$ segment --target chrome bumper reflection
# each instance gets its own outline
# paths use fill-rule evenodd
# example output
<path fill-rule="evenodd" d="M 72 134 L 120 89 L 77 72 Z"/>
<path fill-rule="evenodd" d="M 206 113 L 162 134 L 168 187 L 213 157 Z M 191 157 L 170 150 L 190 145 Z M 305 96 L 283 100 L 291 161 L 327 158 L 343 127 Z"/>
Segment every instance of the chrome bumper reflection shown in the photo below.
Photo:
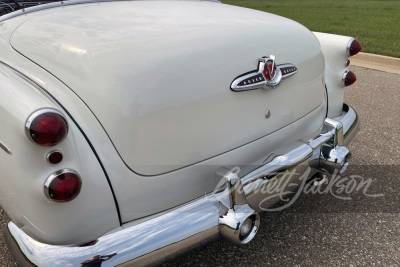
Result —
<path fill-rule="evenodd" d="M 259 227 L 259 204 L 266 197 L 259 189 L 277 179 L 283 172 L 296 167 L 300 173 L 311 167 L 316 172 L 325 171 L 331 173 L 335 171 L 344 171 L 348 165 L 347 160 L 350 155 L 346 145 L 353 139 L 359 128 L 359 122 L 356 112 L 344 103 L 343 110 L 346 114 L 338 120 L 326 119 L 320 135 L 309 142 L 297 141 L 289 152 L 275 157 L 264 165 L 239 179 L 236 173 L 223 169 L 216 176 L 216 188 L 213 193 L 142 223 L 99 238 L 95 245 L 84 247 L 72 247 L 48 245 L 38 242 L 27 235 L 13 223 L 9 223 L 5 236 L 10 247 L 13 255 L 21 266 L 29 265 L 44 266 L 80 266 L 83 262 L 92 260 L 98 254 L 104 261 L 102 266 L 109 266 L 138 264 L 142 265 L 158 263 L 222 236 L 238 244 L 247 243 L 255 236 Z M 266 205 L 275 204 L 271 202 Z"/>

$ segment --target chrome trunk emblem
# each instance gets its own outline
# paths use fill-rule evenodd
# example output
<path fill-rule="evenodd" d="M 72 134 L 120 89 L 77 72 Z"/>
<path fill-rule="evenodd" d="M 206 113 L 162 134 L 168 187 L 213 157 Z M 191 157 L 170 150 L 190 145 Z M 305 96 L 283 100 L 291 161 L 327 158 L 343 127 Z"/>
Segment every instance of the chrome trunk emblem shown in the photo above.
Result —
<path fill-rule="evenodd" d="M 259 59 L 258 70 L 242 75 L 238 77 L 232 82 L 231 87 L 232 91 L 243 91 L 252 90 L 260 88 L 276 88 L 281 83 L 282 79 L 288 77 L 297 73 L 297 67 L 289 63 L 277 65 L 276 64 L 274 55 L 270 55 L 269 57 L 264 57 Z"/>
<path fill-rule="evenodd" d="M 265 63 L 263 73 L 267 81 L 270 81 L 274 79 L 276 75 L 276 69 L 275 56 L 272 55 L 268 58 L 260 58 L 260 61 L 263 62 Z"/>

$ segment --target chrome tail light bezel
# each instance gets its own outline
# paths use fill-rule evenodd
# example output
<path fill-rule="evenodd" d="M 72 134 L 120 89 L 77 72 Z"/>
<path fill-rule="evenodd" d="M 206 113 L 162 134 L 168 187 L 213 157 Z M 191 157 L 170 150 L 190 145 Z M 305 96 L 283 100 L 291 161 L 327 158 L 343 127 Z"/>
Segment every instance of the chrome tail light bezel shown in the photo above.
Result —
<path fill-rule="evenodd" d="M 25 131 L 28 138 L 31 142 L 37 145 L 46 147 L 46 145 L 43 145 L 36 142 L 33 138 L 31 134 L 31 127 L 34 120 L 39 116 L 48 113 L 52 113 L 58 115 L 65 121 L 66 129 L 66 133 L 64 137 L 59 141 L 55 144 L 51 145 L 47 145 L 47 147 L 49 147 L 54 146 L 63 142 L 66 138 L 68 136 L 69 128 L 68 122 L 65 116 L 59 111 L 53 108 L 42 108 L 32 113 L 28 118 L 25 124 Z"/>
<path fill-rule="evenodd" d="M 44 193 L 47 198 L 48 199 L 54 202 L 59 203 L 64 203 L 69 202 L 75 199 L 80 193 L 82 189 L 82 180 L 78 172 L 72 169 L 66 168 L 64 168 L 53 173 L 47 178 L 44 184 Z M 67 200 L 61 201 L 55 199 L 51 197 L 49 192 L 50 190 L 50 186 L 54 179 L 55 179 L 61 175 L 64 174 L 68 174 L 66 173 L 71 173 L 77 176 L 77 177 L 79 181 L 79 190 L 74 197 L 71 198 Z"/>
<path fill-rule="evenodd" d="M 361 43 L 356 39 L 355 38 L 351 38 L 348 43 L 346 49 L 346 55 L 349 57 L 357 55 L 362 49 Z M 360 50 L 353 54 L 351 54 L 351 50 L 352 44 L 357 41 L 360 46 Z"/>
<path fill-rule="evenodd" d="M 342 80 L 341 83 L 343 87 L 346 87 L 351 85 L 355 83 L 357 79 L 355 74 L 353 74 L 355 73 L 347 69 L 343 74 L 342 76 Z M 353 76 L 354 75 L 355 80 L 350 84 L 346 84 L 346 79 L 349 74 L 350 72 Z"/>

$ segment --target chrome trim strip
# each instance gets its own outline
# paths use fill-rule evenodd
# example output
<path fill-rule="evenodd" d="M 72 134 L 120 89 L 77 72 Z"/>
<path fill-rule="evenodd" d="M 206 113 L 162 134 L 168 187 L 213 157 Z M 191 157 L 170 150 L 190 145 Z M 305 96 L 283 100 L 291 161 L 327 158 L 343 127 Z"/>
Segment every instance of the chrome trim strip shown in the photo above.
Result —
<path fill-rule="evenodd" d="M 235 79 L 231 86 L 232 90 L 235 91 L 243 91 L 257 89 L 261 87 L 265 86 L 266 82 L 264 75 L 262 75 L 262 71 L 258 70 L 260 71 L 250 73 Z M 242 81 L 249 80 L 257 79 L 261 81 L 250 85 L 240 86 L 239 85 Z M 261 73 L 261 77 L 257 77 L 255 76 L 260 76 Z"/>
<path fill-rule="evenodd" d="M 328 142 L 331 138 L 332 140 L 333 134 L 331 132 L 327 132 L 327 133 L 322 134 L 318 137 L 315 139 L 309 141 L 309 145 L 314 149 L 318 148 L 321 144 Z"/>
<path fill-rule="evenodd" d="M 352 42 L 356 39 L 355 38 L 351 38 L 348 43 L 346 49 L 346 54 L 348 57 L 352 56 L 350 54 L 350 50 Z"/>
<path fill-rule="evenodd" d="M 46 113 L 54 113 L 60 115 L 64 120 L 66 124 L 67 131 L 64 138 L 61 140 L 60 140 L 58 144 L 64 141 L 66 138 L 68 134 L 69 128 L 68 123 L 64 115 L 59 111 L 55 109 L 51 108 L 42 108 L 32 113 L 28 118 L 25 125 L 25 130 L 29 140 L 36 145 L 43 146 L 33 141 L 32 137 L 30 133 L 30 127 L 34 119 L 39 116 Z"/>
<path fill-rule="evenodd" d="M 136 1 L 145 1 L 143 0 L 69 0 L 65 1 L 61 1 L 50 3 L 42 4 L 35 6 L 27 8 L 26 8 L 9 13 L 0 17 L 0 22 L 19 16 L 38 11 L 57 7 L 75 5 L 80 4 L 93 3 L 110 2 L 119 1 L 124 2 L 129 1 L 127 2 Z M 216 0 L 197 0 L 200 1 L 208 1 L 213 2 L 220 3 L 220 1 Z M 153 0 L 149 0 L 147 1 L 151 1 Z"/>
<path fill-rule="evenodd" d="M 7 153 L 11 155 L 12 153 L 12 151 L 4 144 L 0 141 L 0 148 L 2 149 Z"/>
<path fill-rule="evenodd" d="M 278 182 L 280 177 L 288 170 L 295 168 L 300 170 L 299 174 L 312 174 L 305 171 L 309 166 L 319 169 L 322 165 L 344 172 L 348 165 L 346 160 L 349 152 L 341 143 L 348 144 L 360 128 L 356 112 L 345 103 L 342 110 L 347 113 L 339 120 L 327 119 L 320 135 L 307 143 L 298 140 L 288 152 L 276 156 L 266 164 L 239 179 L 235 173 L 222 174 L 226 184 L 217 185 L 214 193 L 205 196 L 147 221 L 101 237 L 95 245 L 86 247 L 59 246 L 44 244 L 33 239 L 11 222 L 7 225 L 12 238 L 5 235 L 8 243 L 18 244 L 19 252 L 12 250 L 18 259 L 22 254 L 34 264 L 40 266 L 78 266 L 84 261 L 92 259 L 96 255 L 113 256 L 107 261 L 107 265 L 114 266 L 121 264 L 124 266 L 153 264 L 184 252 L 188 249 L 217 238 L 221 235 L 229 239 L 237 238 L 236 233 L 232 232 L 231 219 L 235 219 L 243 223 L 243 219 L 253 214 L 252 207 L 257 208 L 260 198 L 265 199 L 265 195 L 261 195 L 259 188 L 273 181 Z M 326 159 L 322 148 L 329 149 Z M 226 188 L 232 188 L 231 194 L 226 194 Z M 258 228 L 258 223 L 252 234 L 251 239 Z M 335 158 L 341 158 L 340 162 L 336 162 Z M 240 216 L 241 212 L 247 216 Z"/>
<path fill-rule="evenodd" d="M 341 84 L 344 88 L 345 86 L 345 81 L 347 74 L 351 71 L 348 69 L 346 69 L 342 76 Z"/>
<path fill-rule="evenodd" d="M 295 65 L 288 63 L 284 63 L 286 64 L 281 64 L 276 67 L 279 68 L 282 72 L 282 79 L 286 78 L 293 75 L 297 73 L 298 71 L 297 67 Z M 285 68 L 292 68 L 292 70 L 291 71 L 287 73 L 281 70 Z"/>

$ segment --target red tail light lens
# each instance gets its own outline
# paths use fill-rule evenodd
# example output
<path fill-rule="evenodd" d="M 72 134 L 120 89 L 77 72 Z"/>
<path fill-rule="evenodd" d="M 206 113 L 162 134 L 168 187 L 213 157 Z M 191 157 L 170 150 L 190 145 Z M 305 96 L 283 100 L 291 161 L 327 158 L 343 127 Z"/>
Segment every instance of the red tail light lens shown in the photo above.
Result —
<path fill-rule="evenodd" d="M 40 145 L 45 146 L 53 146 L 63 141 L 67 135 L 68 131 L 68 126 L 66 121 L 64 117 L 61 113 L 56 110 L 50 109 L 43 109 L 33 113 L 28 119 L 26 125 L 27 133 L 30 139 L 34 142 Z"/>
<path fill-rule="evenodd" d="M 82 183 L 80 178 L 78 174 L 74 170 L 68 169 L 63 169 L 53 174 L 46 180 L 45 185 L 45 195 L 50 199 L 56 202 L 67 202 L 72 200 L 77 197 L 80 192 Z"/>
<path fill-rule="evenodd" d="M 359 53 L 362 49 L 362 47 L 359 41 L 353 38 L 354 39 L 351 39 L 348 45 L 347 50 L 347 55 L 349 56 L 353 56 Z"/>
<path fill-rule="evenodd" d="M 353 84 L 357 79 L 356 80 L 356 76 L 353 72 L 349 71 L 346 71 L 343 76 L 342 83 L 343 86 L 348 86 Z"/>

